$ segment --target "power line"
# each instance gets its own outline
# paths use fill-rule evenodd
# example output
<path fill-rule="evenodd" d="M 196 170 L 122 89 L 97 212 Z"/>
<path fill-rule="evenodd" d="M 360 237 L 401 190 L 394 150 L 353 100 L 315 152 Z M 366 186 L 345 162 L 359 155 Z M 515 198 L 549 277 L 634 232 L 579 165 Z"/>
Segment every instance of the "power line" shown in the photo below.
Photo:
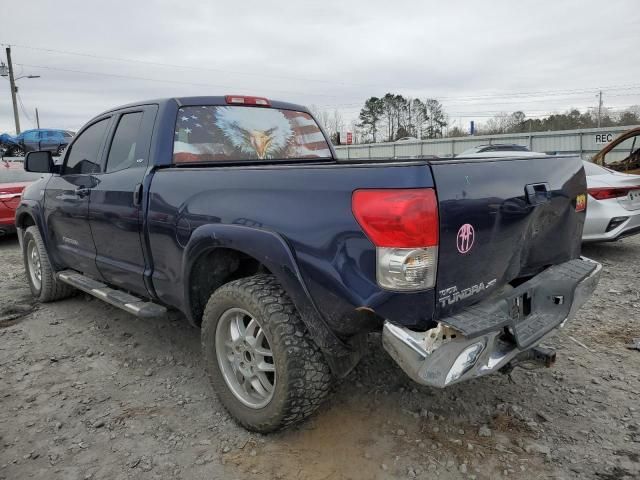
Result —
<path fill-rule="evenodd" d="M 36 125 L 34 121 L 27 112 L 27 110 L 24 105 L 23 101 L 19 93 L 16 93 L 17 97 L 23 114 L 32 125 L 32 126 Z"/>
<path fill-rule="evenodd" d="M 598 92 L 600 90 L 623 90 L 640 88 L 640 84 L 627 84 L 623 85 L 617 85 L 598 87 L 592 87 L 576 89 L 552 90 L 544 90 L 525 92 L 508 92 L 500 94 L 492 94 L 482 95 L 451 97 L 436 97 L 440 100 L 453 99 L 473 99 L 496 98 L 509 98 L 523 96 L 523 97 L 540 96 L 554 96 L 572 93 L 572 94 Z"/>
<path fill-rule="evenodd" d="M 229 70 L 198 66 L 149 61 L 145 60 L 129 58 L 100 55 L 64 50 L 23 45 L 16 44 L 0 43 L 0 45 L 4 45 L 49 53 L 53 53 L 105 60 L 156 66 L 171 68 L 177 68 L 206 71 L 229 74 L 249 76 L 253 78 L 257 76 L 261 78 L 266 78 L 294 80 L 309 82 L 314 82 L 355 87 L 387 88 L 381 85 L 365 84 L 353 84 L 337 81 L 291 76 L 263 74 L 265 72 L 249 72 Z"/>
<path fill-rule="evenodd" d="M 238 86 L 190 82 L 166 79 L 160 79 L 148 77 L 141 77 L 137 76 L 93 71 L 69 69 L 44 65 L 27 64 L 21 63 L 16 64 L 24 67 L 35 68 L 72 73 L 130 79 L 172 84 L 187 85 L 214 88 L 219 88 L 238 89 Z M 292 94 L 310 96 L 316 96 L 332 98 L 339 97 L 336 95 L 330 95 L 317 93 L 276 90 L 267 87 L 268 91 L 286 94 Z"/>
<path fill-rule="evenodd" d="M 591 98 L 591 95 L 586 95 L 581 90 L 580 92 L 570 93 L 562 96 L 558 95 L 540 95 L 541 98 L 535 99 L 531 98 L 531 96 L 524 100 L 513 99 L 508 101 L 500 102 L 491 101 L 491 105 L 502 104 L 536 103 L 540 102 L 562 101 L 562 98 L 566 98 L 577 95 L 582 95 L 576 99 L 584 99 Z M 469 100 L 465 100 L 465 97 L 432 97 L 436 98 L 444 104 L 448 105 L 465 104 L 474 104 L 472 103 L 482 104 L 488 102 L 482 102 L 481 99 Z M 363 102 L 353 103 L 331 104 L 323 104 L 317 106 L 319 107 L 362 107 L 364 104 L 364 100 Z M 617 97 L 640 96 L 640 85 L 633 87 L 639 89 L 639 91 L 634 93 L 630 93 L 608 94 L 608 97 Z M 598 88 L 587 92 L 588 93 L 599 92 Z M 552 96 L 557 98 L 551 99 L 545 99 L 544 96 Z M 507 99 L 514 98 L 506 96 Z M 451 99 L 454 101 L 449 101 L 446 99 Z M 496 96 L 495 98 L 499 99 L 500 97 Z"/>
<path fill-rule="evenodd" d="M 447 116 L 451 118 L 455 117 L 464 118 L 492 118 L 498 115 L 505 114 L 510 114 L 502 110 L 484 110 L 480 111 L 455 112 L 446 112 Z M 546 110 L 531 110 L 527 111 L 525 110 L 524 112 L 527 118 L 540 118 L 547 117 L 558 114 L 557 112 Z M 612 113 L 618 113 L 622 112 L 626 109 L 636 105 L 622 105 L 624 106 L 607 107 L 607 110 Z M 593 106 L 581 106 L 572 107 L 581 111 L 596 108 L 598 108 Z"/>
<path fill-rule="evenodd" d="M 0 45 L 5 45 L 38 51 L 106 60 L 183 69 L 207 71 L 255 77 L 306 81 L 357 87 L 364 87 L 381 88 L 389 90 L 388 85 L 362 84 L 354 84 L 343 82 L 313 78 L 279 75 L 266 75 L 262 72 L 247 72 L 219 69 L 215 68 L 158 62 L 137 59 L 91 54 L 87 53 L 17 44 L 0 43 Z M 574 94 L 598 92 L 600 90 L 619 90 L 640 88 L 640 84 L 615 85 L 554 90 L 545 90 L 518 92 L 508 92 L 496 94 L 483 94 L 464 96 L 433 96 L 439 100 L 450 100 L 498 98 L 507 98 L 523 96 L 552 96 L 570 93 Z M 139 77 L 125 77 L 156 81 L 161 80 Z M 185 84 L 204 86 L 220 86 L 218 85 L 207 85 L 181 82 Z M 394 89 L 403 90 L 415 90 L 415 88 L 403 87 Z M 309 94 L 305 92 L 289 92 L 279 91 L 283 93 L 290 93 Z M 223 86 L 227 88 L 238 88 L 231 86 Z M 80 73 L 90 73 L 88 72 L 76 72 Z M 336 96 L 334 95 L 322 95 L 326 96 Z"/>
<path fill-rule="evenodd" d="M 640 84 L 623 84 L 597 87 L 513 92 L 509 92 L 460 96 L 431 96 L 444 102 L 445 106 L 458 105 L 467 105 L 471 106 L 490 102 L 491 105 L 514 105 L 526 103 L 559 102 L 563 98 L 578 97 L 573 100 L 588 98 L 583 95 L 605 90 L 612 91 L 627 91 L 640 89 Z M 135 59 L 100 55 L 23 45 L 12 45 L 16 47 L 49 53 L 69 55 L 113 61 L 176 68 L 255 76 L 299 80 L 311 82 L 357 86 L 361 85 L 317 79 L 310 79 L 291 76 L 266 75 L 249 72 L 242 72 L 204 67 L 157 62 Z M 63 68 L 46 65 L 16 64 L 22 67 L 36 68 L 77 74 L 129 79 L 171 84 L 184 85 L 213 88 L 237 89 L 238 85 L 215 84 L 146 77 L 140 76 Z M 490 111 L 447 113 L 452 117 L 488 117 L 505 112 L 496 110 Z M 297 91 L 275 90 L 267 87 L 267 91 L 285 94 L 291 94 L 316 97 L 338 98 L 338 95 Z M 349 111 L 361 108 L 363 103 L 340 103 L 319 105 L 322 107 L 340 108 Z M 640 93 L 629 92 L 606 94 L 610 97 L 621 97 L 638 96 Z M 547 109 L 544 113 L 536 114 L 530 111 L 529 117 L 550 115 Z M 33 122 L 20 100 L 23 112 L 28 119 Z M 500 103 L 491 99 L 505 99 Z M 376 85 L 365 85 L 370 88 Z M 387 91 L 387 87 L 380 87 Z"/>

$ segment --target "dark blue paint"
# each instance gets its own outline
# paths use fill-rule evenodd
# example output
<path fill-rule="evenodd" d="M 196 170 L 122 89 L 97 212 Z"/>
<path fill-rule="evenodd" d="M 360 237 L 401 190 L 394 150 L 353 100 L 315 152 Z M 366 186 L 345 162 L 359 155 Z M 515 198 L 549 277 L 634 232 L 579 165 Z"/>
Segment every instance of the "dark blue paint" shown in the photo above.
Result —
<path fill-rule="evenodd" d="M 74 268 L 179 309 L 191 316 L 188 279 L 192 268 L 205 253 L 217 248 L 233 249 L 253 257 L 276 275 L 301 313 L 316 341 L 327 351 L 338 355 L 345 346 L 338 337 L 378 328 L 380 317 L 420 330 L 433 326 L 435 319 L 482 297 L 483 293 L 447 309 L 437 307 L 436 290 L 453 286 L 461 289 L 496 277 L 498 286 L 523 276 L 533 275 L 545 267 L 578 256 L 584 213 L 575 213 L 575 195 L 585 192 L 585 180 L 579 159 L 555 158 L 511 161 L 431 160 L 339 163 L 335 161 L 261 164 L 222 164 L 174 167 L 171 163 L 177 109 L 184 105 L 224 105 L 224 97 L 198 97 L 147 102 L 115 109 L 95 118 L 111 118 L 107 146 L 121 113 L 145 109 L 145 127 L 139 140 L 147 152 L 144 165 L 119 172 L 76 176 L 53 175 L 43 197 L 38 196 L 46 180 L 27 189 L 17 215 L 20 227 L 29 214 L 47 235 L 47 247 L 57 268 Z M 363 188 L 434 188 L 438 194 L 441 221 L 437 289 L 411 293 L 388 292 L 378 287 L 375 276 L 375 247 L 362 232 L 351 211 L 352 191 Z M 456 252 L 457 229 L 466 222 L 476 226 L 476 245 L 467 255 Z M 528 203 L 524 185 L 547 181 L 550 193 L 548 200 L 534 206 Z M 78 185 L 90 188 L 90 196 L 77 199 L 72 193 Z M 66 233 L 82 242 L 75 249 L 58 238 Z M 142 182 L 142 204 L 133 202 L 133 191 Z M 281 102 L 271 102 L 275 108 L 306 109 Z M 360 315 L 358 310 L 374 311 L 378 317 Z M 107 147 L 100 154 L 103 165 Z"/>
<path fill-rule="evenodd" d="M 358 188 L 408 188 L 429 187 L 433 185 L 429 168 L 426 164 L 403 165 L 398 163 L 378 166 L 366 165 L 303 165 L 247 167 L 173 168 L 156 171 L 152 182 L 147 219 L 150 245 L 154 260 L 153 284 L 160 299 L 188 311 L 188 299 L 175 286 L 185 284 L 184 265 L 192 255 L 187 253 L 194 238 L 188 238 L 207 225 L 239 225 L 256 235 L 253 249 L 261 247 L 258 234 L 262 231 L 277 232 L 295 255 L 299 269 L 312 298 L 327 322 L 335 331 L 340 332 L 356 308 L 365 307 L 384 312 L 392 319 L 404 324 L 425 325 L 432 317 L 433 291 L 413 296 L 400 295 L 408 300 L 404 306 L 393 303 L 398 294 L 379 289 L 375 276 L 375 248 L 362 232 L 351 212 L 352 191 Z"/>
<path fill-rule="evenodd" d="M 438 292 L 454 286 L 461 290 L 496 279 L 495 286 L 450 306 L 438 308 L 437 316 L 442 317 L 491 294 L 513 280 L 537 274 L 548 266 L 579 257 L 585 212 L 575 212 L 576 196 L 586 192 L 586 181 L 580 157 L 561 158 L 556 157 L 526 158 L 522 159 L 462 160 L 451 162 L 433 162 L 432 167 L 439 199 L 440 229 L 439 265 L 437 283 Z M 467 254 L 459 254 L 456 241 L 459 228 L 468 222 L 475 228 L 474 246 Z M 526 196 L 526 185 L 540 182 L 548 183 L 548 198 L 543 201 Z"/>

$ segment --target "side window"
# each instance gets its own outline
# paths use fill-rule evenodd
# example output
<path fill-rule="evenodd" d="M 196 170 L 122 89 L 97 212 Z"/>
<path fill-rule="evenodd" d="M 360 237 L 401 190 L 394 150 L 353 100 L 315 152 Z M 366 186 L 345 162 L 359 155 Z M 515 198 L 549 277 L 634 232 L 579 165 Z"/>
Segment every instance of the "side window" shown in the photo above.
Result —
<path fill-rule="evenodd" d="M 73 145 L 66 159 L 66 164 L 64 170 L 64 174 L 79 174 L 100 173 L 100 159 L 98 158 L 100 147 L 107 129 L 109 118 L 94 123 L 81 133 Z"/>
<path fill-rule="evenodd" d="M 38 132 L 36 131 L 27 131 L 29 132 L 25 132 L 24 137 L 23 136 L 24 141 L 38 141 Z"/>
<path fill-rule="evenodd" d="M 122 115 L 117 126 L 110 148 L 106 166 L 106 172 L 113 172 L 132 167 L 136 164 L 136 143 L 139 136 L 139 132 L 143 115 L 143 112 L 136 112 Z"/>

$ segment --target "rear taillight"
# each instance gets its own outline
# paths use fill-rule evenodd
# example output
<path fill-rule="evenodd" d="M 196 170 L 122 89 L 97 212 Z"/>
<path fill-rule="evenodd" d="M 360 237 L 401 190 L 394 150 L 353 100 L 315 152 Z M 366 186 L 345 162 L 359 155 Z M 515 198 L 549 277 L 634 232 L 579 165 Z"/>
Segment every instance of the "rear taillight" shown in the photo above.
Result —
<path fill-rule="evenodd" d="M 245 105 L 260 106 L 264 106 L 269 107 L 271 105 L 268 99 L 261 97 L 250 96 L 234 95 L 227 95 L 225 98 L 227 104 Z"/>
<path fill-rule="evenodd" d="M 438 215 L 436 194 L 433 189 L 367 189 L 354 191 L 352 202 L 353 213 L 361 227 L 375 245 L 381 247 L 426 247 L 438 245 Z"/>
<path fill-rule="evenodd" d="M 629 191 L 634 190 L 640 189 L 640 186 L 635 186 L 631 187 L 606 187 L 588 188 L 588 193 L 594 198 L 598 200 L 603 200 L 607 199 L 624 197 L 628 195 Z"/>
<path fill-rule="evenodd" d="M 357 221 L 367 236 L 376 245 L 377 255 L 377 282 L 381 287 L 394 290 L 415 290 L 432 288 L 435 284 L 438 248 L 438 231 L 439 227 L 437 198 L 433 189 L 363 189 L 354 192 L 352 200 L 352 210 Z"/>

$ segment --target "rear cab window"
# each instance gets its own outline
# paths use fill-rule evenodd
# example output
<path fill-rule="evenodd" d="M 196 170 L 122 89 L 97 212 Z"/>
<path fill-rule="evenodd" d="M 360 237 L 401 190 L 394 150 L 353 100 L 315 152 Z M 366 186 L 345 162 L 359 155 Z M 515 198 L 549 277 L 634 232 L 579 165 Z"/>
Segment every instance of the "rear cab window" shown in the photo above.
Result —
<path fill-rule="evenodd" d="M 305 112 L 273 108 L 238 106 L 189 106 L 180 108 L 177 116 L 174 140 L 173 163 L 248 161 L 260 161 L 302 159 L 330 159 L 332 155 L 330 148 L 323 134 L 312 116 Z"/>

